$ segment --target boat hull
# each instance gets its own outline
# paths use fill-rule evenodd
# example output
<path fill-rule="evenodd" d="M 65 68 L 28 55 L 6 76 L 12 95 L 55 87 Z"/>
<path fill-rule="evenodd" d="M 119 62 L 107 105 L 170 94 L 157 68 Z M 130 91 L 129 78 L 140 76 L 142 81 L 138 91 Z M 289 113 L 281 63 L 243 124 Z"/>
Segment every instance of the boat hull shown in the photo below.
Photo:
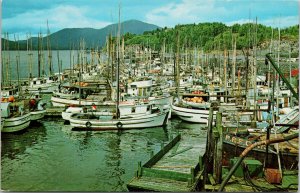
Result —
<path fill-rule="evenodd" d="M 150 114 L 148 115 L 146 114 L 142 116 L 129 118 L 115 119 L 102 120 L 96 119 L 84 119 L 76 118 L 76 114 L 70 117 L 70 125 L 75 128 L 87 129 L 92 130 L 119 130 L 145 128 L 163 126 L 167 124 L 168 120 L 168 112 L 161 112 L 159 113 Z"/>
<path fill-rule="evenodd" d="M 0 131 L 3 132 L 15 132 L 20 131 L 27 128 L 29 125 L 31 120 L 30 115 L 29 113 L 22 116 L 10 118 L 5 118 L 2 130 Z"/>
<path fill-rule="evenodd" d="M 31 121 L 35 121 L 41 119 L 45 116 L 46 112 L 46 110 L 38 110 L 40 111 L 36 111 L 30 112 L 30 117 Z"/>
<path fill-rule="evenodd" d="M 58 107 L 63 107 L 71 105 L 79 105 L 84 106 L 99 105 L 103 105 L 103 102 L 101 102 L 98 100 L 81 100 L 79 103 L 79 100 L 65 99 L 52 96 L 51 99 L 52 105 Z"/>
<path fill-rule="evenodd" d="M 255 143 L 249 140 L 239 137 L 228 134 L 225 134 L 223 138 L 223 154 L 225 159 L 228 160 L 232 158 L 240 156 L 240 155 L 247 147 L 253 143 Z M 282 167 L 289 168 L 291 168 L 294 164 L 294 166 L 298 166 L 298 153 L 286 151 L 287 152 L 280 152 L 280 156 Z M 252 157 L 264 163 L 266 156 L 266 146 L 262 145 L 263 146 L 258 146 L 252 150 L 247 154 L 247 157 Z M 274 167 L 278 167 L 278 160 L 277 155 L 274 149 L 270 147 L 269 146 L 268 160 L 267 165 Z"/>
<path fill-rule="evenodd" d="M 57 88 L 58 90 L 58 87 L 59 83 L 52 83 L 50 84 L 45 84 L 30 86 L 26 86 L 22 87 L 22 90 L 26 92 L 37 93 L 53 93 Z"/>
<path fill-rule="evenodd" d="M 190 108 L 180 107 L 173 105 L 172 106 L 172 112 L 176 115 L 181 119 L 185 121 L 190 122 L 197 123 L 208 124 L 209 110 L 195 109 Z"/>

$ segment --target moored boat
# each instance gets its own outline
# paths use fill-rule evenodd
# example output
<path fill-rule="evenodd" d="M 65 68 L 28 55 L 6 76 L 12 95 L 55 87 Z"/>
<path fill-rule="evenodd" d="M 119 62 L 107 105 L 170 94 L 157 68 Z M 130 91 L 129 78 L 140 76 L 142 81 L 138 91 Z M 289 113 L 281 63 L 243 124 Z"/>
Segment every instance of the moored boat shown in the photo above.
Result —
<path fill-rule="evenodd" d="M 112 112 L 94 112 L 92 111 L 84 113 L 76 113 L 71 115 L 69 119 L 71 126 L 78 128 L 82 128 L 92 130 L 107 130 L 126 129 L 147 128 L 152 127 L 163 126 L 167 124 L 168 120 L 168 115 L 169 111 L 161 108 L 159 109 L 152 109 L 152 104 L 132 104 L 124 104 L 119 106 L 119 118 L 116 117 L 116 113 Z"/>
<path fill-rule="evenodd" d="M 27 128 L 29 125 L 31 120 L 30 117 L 30 113 L 25 113 L 22 109 L 22 107 L 15 106 L 11 106 L 11 103 L 9 102 L 5 103 L 1 103 L 1 118 L 5 118 L 4 121 L 3 126 L 1 130 L 1 132 L 15 132 L 20 131 Z"/>
<path fill-rule="evenodd" d="M 194 109 L 186 107 L 181 107 L 177 105 L 172 105 L 172 112 L 176 115 L 181 119 L 188 122 L 199 123 L 208 124 L 209 110 L 210 109 Z"/>

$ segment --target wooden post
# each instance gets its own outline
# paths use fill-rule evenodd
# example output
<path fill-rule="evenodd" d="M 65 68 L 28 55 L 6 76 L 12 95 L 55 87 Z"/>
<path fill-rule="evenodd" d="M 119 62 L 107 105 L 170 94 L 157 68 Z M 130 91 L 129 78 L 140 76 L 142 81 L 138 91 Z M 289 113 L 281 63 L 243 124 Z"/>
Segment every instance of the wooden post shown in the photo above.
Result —
<path fill-rule="evenodd" d="M 214 163 L 214 173 L 216 177 L 216 181 L 217 183 L 221 183 L 222 179 L 222 163 L 221 165 L 222 159 L 223 142 L 222 125 L 222 113 L 220 112 L 217 113 L 216 122 L 216 130 L 218 133 L 218 137 L 215 142 L 215 151 L 216 149 L 214 156 L 215 154 Z"/>
<path fill-rule="evenodd" d="M 191 175 L 191 180 L 193 184 L 195 181 L 195 170 L 192 166 L 190 169 Z"/>
<path fill-rule="evenodd" d="M 203 175 L 203 183 L 206 184 L 208 177 L 208 172 L 211 172 L 209 171 L 208 170 L 208 166 L 210 161 L 212 148 L 213 149 L 211 144 L 212 136 L 212 131 L 213 113 L 213 108 L 212 103 L 209 112 L 208 124 L 207 137 L 206 146 L 205 161 Z"/>
<path fill-rule="evenodd" d="M 142 171 L 141 160 L 140 162 L 139 160 L 138 165 L 137 177 L 140 177 L 142 175 Z"/>
<path fill-rule="evenodd" d="M 200 155 L 199 158 L 199 170 L 200 172 L 203 168 L 203 156 Z"/>

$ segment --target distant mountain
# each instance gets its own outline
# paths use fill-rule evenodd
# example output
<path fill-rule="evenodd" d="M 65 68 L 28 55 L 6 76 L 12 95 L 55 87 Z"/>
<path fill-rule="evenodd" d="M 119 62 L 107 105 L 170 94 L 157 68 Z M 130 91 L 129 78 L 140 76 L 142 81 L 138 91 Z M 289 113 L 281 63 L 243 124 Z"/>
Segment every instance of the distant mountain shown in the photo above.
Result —
<path fill-rule="evenodd" d="M 85 48 L 94 48 L 98 47 L 99 48 L 105 45 L 106 37 L 110 34 L 116 36 L 118 28 L 118 24 L 111 24 L 101 29 L 87 28 L 66 28 L 49 35 L 51 47 L 53 49 L 70 49 L 71 45 L 76 50 L 79 46 L 80 40 L 84 40 L 85 44 Z M 138 34 L 136 35 L 142 34 L 147 31 L 157 30 L 157 28 L 161 29 L 160 27 L 155 25 L 146 23 L 138 20 L 129 20 L 121 23 L 121 35 L 122 35 L 128 32 L 132 34 Z M 34 37 L 33 36 L 32 41 L 33 48 L 36 49 L 38 44 L 38 38 Z M 27 40 L 19 41 L 20 45 L 20 49 L 26 48 Z M 43 37 L 43 47 L 46 48 L 47 42 L 47 37 Z M 15 45 L 9 48 L 14 49 Z M 12 41 L 10 44 L 14 44 Z"/>

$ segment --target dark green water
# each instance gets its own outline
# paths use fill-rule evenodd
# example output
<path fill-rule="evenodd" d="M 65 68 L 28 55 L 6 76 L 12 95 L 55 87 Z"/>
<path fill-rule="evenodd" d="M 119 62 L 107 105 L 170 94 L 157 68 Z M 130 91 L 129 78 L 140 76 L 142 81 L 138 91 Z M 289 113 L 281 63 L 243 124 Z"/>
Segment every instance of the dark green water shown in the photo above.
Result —
<path fill-rule="evenodd" d="M 118 133 L 114 131 L 71 131 L 69 125 L 64 125 L 63 120 L 61 119 L 46 118 L 38 123 L 29 127 L 26 131 L 16 134 L 2 134 L 1 147 L 1 189 L 7 191 L 115 191 L 128 191 L 125 184 L 130 181 L 136 170 L 138 161 L 146 162 L 150 158 L 151 150 L 155 153 L 160 150 L 162 143 L 167 143 L 171 135 L 174 136 L 178 133 L 186 134 L 191 133 L 195 130 L 201 132 L 200 125 L 196 124 L 183 123 L 178 119 L 172 119 L 166 128 L 159 127 L 155 128 L 148 128 L 140 130 L 129 130 Z"/>

